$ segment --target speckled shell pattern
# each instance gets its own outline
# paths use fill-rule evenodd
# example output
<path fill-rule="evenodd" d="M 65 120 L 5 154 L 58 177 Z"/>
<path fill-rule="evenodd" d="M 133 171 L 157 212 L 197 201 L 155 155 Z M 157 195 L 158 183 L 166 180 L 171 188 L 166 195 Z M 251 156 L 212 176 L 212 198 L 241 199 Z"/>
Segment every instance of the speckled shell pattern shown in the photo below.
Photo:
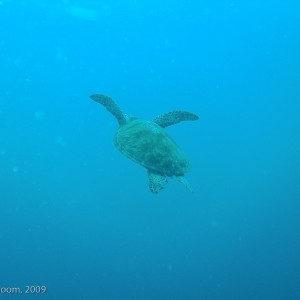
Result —
<path fill-rule="evenodd" d="M 190 163 L 177 144 L 165 130 L 154 122 L 140 119 L 134 119 L 119 127 L 116 133 L 114 142 L 117 149 L 130 159 L 141 165 L 150 171 L 158 174 L 171 177 L 174 176 L 182 176 L 190 169 Z"/>

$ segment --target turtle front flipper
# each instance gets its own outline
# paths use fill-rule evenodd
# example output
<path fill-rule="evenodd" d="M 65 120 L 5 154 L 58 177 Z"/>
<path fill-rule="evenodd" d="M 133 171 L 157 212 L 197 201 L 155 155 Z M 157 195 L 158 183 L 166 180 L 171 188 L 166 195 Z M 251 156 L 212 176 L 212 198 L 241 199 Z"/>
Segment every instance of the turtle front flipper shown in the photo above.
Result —
<path fill-rule="evenodd" d="M 149 185 L 151 192 L 156 193 L 157 193 L 164 188 L 168 181 L 166 176 L 161 175 L 156 173 L 154 173 L 148 170 Z"/>
<path fill-rule="evenodd" d="M 172 125 L 179 123 L 183 121 L 191 121 L 198 120 L 199 118 L 197 115 L 189 112 L 177 110 L 175 110 L 159 116 L 154 119 L 153 121 L 157 124 L 163 128 Z"/>
<path fill-rule="evenodd" d="M 94 94 L 90 96 L 91 99 L 98 103 L 99 103 L 105 107 L 117 120 L 120 126 L 126 124 L 126 119 L 122 111 L 118 105 L 109 97 L 101 94 Z"/>

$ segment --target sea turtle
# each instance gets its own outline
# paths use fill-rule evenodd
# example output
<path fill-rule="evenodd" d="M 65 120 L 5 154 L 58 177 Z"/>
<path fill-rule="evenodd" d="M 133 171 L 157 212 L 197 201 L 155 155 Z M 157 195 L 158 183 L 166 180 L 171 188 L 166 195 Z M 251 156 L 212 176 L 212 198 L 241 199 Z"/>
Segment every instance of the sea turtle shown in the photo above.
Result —
<path fill-rule="evenodd" d="M 175 177 L 191 191 L 191 188 L 184 176 L 190 166 L 190 162 L 182 152 L 175 142 L 165 130 L 165 127 L 176 124 L 182 121 L 191 121 L 199 119 L 197 115 L 184 111 L 175 110 L 157 117 L 152 122 L 124 114 L 120 108 L 110 97 L 100 94 L 94 94 L 89 97 L 98 103 L 102 104 L 118 121 L 119 127 L 115 135 L 114 143 L 117 149 L 129 158 L 147 169 L 148 173 L 150 191 L 157 194 L 166 184 L 169 177 Z"/>

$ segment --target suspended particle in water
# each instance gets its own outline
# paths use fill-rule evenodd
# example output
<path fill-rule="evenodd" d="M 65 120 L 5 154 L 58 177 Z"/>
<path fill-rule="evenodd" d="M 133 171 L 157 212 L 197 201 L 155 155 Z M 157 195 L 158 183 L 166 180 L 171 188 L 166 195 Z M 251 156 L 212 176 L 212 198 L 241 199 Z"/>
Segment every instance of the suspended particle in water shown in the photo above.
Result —
<path fill-rule="evenodd" d="M 14 173 L 18 173 L 19 172 L 19 168 L 16 166 L 15 165 L 12 169 L 13 174 Z"/>
<path fill-rule="evenodd" d="M 34 113 L 34 118 L 38 121 L 42 121 L 45 117 L 45 112 L 41 110 L 37 111 Z"/>

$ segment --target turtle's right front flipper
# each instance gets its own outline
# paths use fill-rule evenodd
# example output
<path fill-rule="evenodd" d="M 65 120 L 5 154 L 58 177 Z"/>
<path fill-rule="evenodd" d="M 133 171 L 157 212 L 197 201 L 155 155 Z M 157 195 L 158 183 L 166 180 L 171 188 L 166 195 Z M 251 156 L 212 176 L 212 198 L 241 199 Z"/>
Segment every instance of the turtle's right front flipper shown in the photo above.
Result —
<path fill-rule="evenodd" d="M 110 97 L 100 94 L 94 94 L 89 97 L 96 102 L 101 104 L 102 105 L 113 115 L 114 115 L 118 122 L 120 126 L 125 124 L 126 122 L 125 116 L 120 108 Z"/>
<path fill-rule="evenodd" d="M 197 120 L 200 118 L 198 116 L 192 113 L 184 111 L 176 110 L 175 110 L 159 116 L 154 119 L 153 121 L 157 124 L 163 128 L 179 123 L 183 121 L 192 121 Z"/>

